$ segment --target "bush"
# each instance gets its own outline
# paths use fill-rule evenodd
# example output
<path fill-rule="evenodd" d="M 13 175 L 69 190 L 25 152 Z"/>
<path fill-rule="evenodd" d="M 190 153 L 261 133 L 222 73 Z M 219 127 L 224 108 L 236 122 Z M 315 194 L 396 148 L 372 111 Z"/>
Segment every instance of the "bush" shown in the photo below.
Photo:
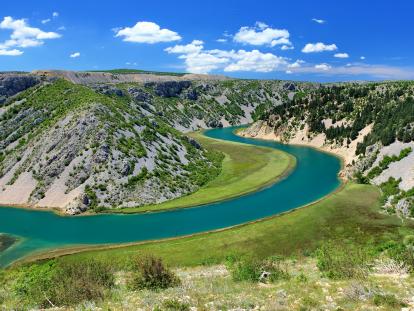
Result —
<path fill-rule="evenodd" d="M 53 279 L 52 300 L 58 305 L 69 305 L 76 304 L 82 301 L 100 300 L 104 298 L 106 290 L 107 290 L 114 286 L 114 275 L 112 269 L 107 265 L 94 260 L 86 260 L 88 261 L 74 262 L 65 262 L 59 263 L 57 271 Z"/>
<path fill-rule="evenodd" d="M 190 306 L 188 303 L 184 303 L 174 299 L 163 301 L 162 308 L 157 307 L 153 310 L 156 311 L 188 311 L 190 310 Z"/>
<path fill-rule="evenodd" d="M 361 173 L 363 172 L 357 172 L 354 176 L 354 178 L 358 184 L 367 184 L 369 183 L 369 179 L 365 176 Z"/>
<path fill-rule="evenodd" d="M 231 273 L 233 280 L 238 281 L 247 281 L 254 282 L 263 281 L 274 282 L 278 280 L 285 279 L 289 279 L 290 277 L 286 267 L 283 263 L 282 257 L 274 256 L 266 259 L 262 261 L 250 258 L 239 258 L 231 257 L 227 259 L 227 265 Z"/>
<path fill-rule="evenodd" d="M 250 259 L 245 259 L 233 262 L 229 262 L 228 266 L 234 281 L 243 281 L 258 282 L 262 272 L 260 262 L 256 260 L 248 258 Z"/>
<path fill-rule="evenodd" d="M 357 245 L 337 244 L 329 242 L 317 249 L 316 253 L 317 261 L 317 266 L 322 273 L 327 277 L 333 279 L 365 278 L 367 274 L 368 253 L 365 249 Z"/>
<path fill-rule="evenodd" d="M 113 272 L 107 266 L 93 260 L 89 260 L 84 262 L 60 262 L 50 261 L 44 264 L 36 264 L 21 268 L 13 275 L 14 281 L 12 288 L 13 292 L 20 298 L 22 305 L 46 307 L 78 304 L 80 302 L 100 299 L 104 298 L 105 291 L 114 285 L 114 279 Z"/>
<path fill-rule="evenodd" d="M 377 250 L 378 252 L 382 252 L 384 253 L 393 260 L 399 263 L 404 265 L 410 272 L 414 272 L 414 244 L 413 246 L 414 240 L 414 236 L 408 234 L 403 240 L 403 242 L 389 241 L 379 246 Z"/>
<path fill-rule="evenodd" d="M 394 295 L 388 294 L 390 295 L 375 294 L 373 300 L 374 304 L 377 306 L 386 306 L 394 308 L 406 307 L 408 305 L 401 301 L 399 301 Z"/>
<path fill-rule="evenodd" d="M 176 286 L 181 283 L 178 277 L 170 270 L 165 266 L 160 258 L 156 258 L 152 256 L 148 256 L 144 257 L 138 257 L 133 264 L 134 271 L 131 279 L 129 284 L 131 288 L 135 290 L 144 289 L 148 289 L 152 290 L 163 289 Z"/>
<path fill-rule="evenodd" d="M 45 264 L 35 264 L 25 267 L 19 268 L 19 270 L 12 273 L 9 277 L 13 282 L 11 287 L 13 294 L 17 296 L 20 301 L 21 305 L 36 306 L 51 306 L 48 300 L 51 295 L 51 291 L 53 287 L 53 282 L 56 271 L 56 264 L 53 260 Z"/>
<path fill-rule="evenodd" d="M 263 261 L 262 266 L 262 271 L 264 272 L 268 272 L 269 276 L 267 277 L 267 281 L 272 282 L 274 282 L 280 280 L 286 280 L 290 278 L 290 276 L 288 272 L 286 264 L 283 262 L 283 258 L 278 256 L 273 256 Z"/>

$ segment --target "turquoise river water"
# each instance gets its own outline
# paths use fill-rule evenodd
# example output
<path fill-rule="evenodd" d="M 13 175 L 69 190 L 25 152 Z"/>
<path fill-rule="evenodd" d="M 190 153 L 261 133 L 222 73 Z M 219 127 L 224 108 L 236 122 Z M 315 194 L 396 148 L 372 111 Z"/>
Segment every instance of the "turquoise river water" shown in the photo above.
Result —
<path fill-rule="evenodd" d="M 0 233 L 18 237 L 19 242 L 0 253 L 0 266 L 4 266 L 27 255 L 52 249 L 83 245 L 115 244 L 167 238 L 186 235 L 228 227 L 275 215 L 307 204 L 317 200 L 335 190 L 340 184 L 338 173 L 340 169 L 340 160 L 332 155 L 307 147 L 288 145 L 262 140 L 243 138 L 233 134 L 234 128 L 225 128 L 206 131 L 205 135 L 214 138 L 245 143 L 253 145 L 269 147 L 285 151 L 296 157 L 297 164 L 294 170 L 286 177 L 273 185 L 251 194 L 239 197 L 231 200 L 195 207 L 161 212 L 125 215 L 119 214 L 103 214 L 103 215 L 63 217 L 48 211 L 36 211 L 7 207 L 0 207 Z"/>

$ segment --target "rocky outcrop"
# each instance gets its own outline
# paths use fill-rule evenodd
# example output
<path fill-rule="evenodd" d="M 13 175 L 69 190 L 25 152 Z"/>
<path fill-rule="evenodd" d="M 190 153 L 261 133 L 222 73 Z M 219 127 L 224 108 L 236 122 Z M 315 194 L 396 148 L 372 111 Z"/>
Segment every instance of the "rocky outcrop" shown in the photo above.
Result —
<path fill-rule="evenodd" d="M 27 89 L 39 83 L 40 82 L 40 78 L 34 75 L 20 74 L 0 74 L 0 105 L 4 103 L 7 98 Z"/>
<path fill-rule="evenodd" d="M 149 87 L 153 88 L 156 94 L 157 95 L 163 97 L 177 97 L 181 94 L 184 89 L 188 89 L 191 85 L 191 81 L 167 81 L 165 82 L 153 82 L 147 83 L 146 82 L 145 87 Z"/>

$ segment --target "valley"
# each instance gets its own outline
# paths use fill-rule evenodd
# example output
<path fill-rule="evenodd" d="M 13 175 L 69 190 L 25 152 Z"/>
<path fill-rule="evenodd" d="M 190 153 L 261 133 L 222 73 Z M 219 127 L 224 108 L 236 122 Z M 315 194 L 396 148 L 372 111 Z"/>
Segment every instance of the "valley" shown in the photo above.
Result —
<path fill-rule="evenodd" d="M 215 282 L 223 291 L 214 293 L 214 298 L 225 308 L 237 307 L 249 302 L 265 309 L 276 300 L 295 308 L 322 306 L 347 306 L 351 308 L 369 308 L 378 304 L 398 306 L 411 305 L 410 292 L 403 292 L 401 282 L 396 285 L 391 278 L 411 280 L 411 238 L 414 232 L 412 217 L 412 83 L 401 82 L 324 84 L 284 81 L 240 80 L 217 76 L 115 71 L 99 72 L 39 71 L 29 74 L 6 74 L 2 76 L 3 89 L 0 116 L 1 139 L 0 168 L 0 218 L 1 238 L 0 265 L 9 267 L 0 276 L 4 284 L 0 297 L 10 309 L 19 305 L 12 290 L 32 274 L 54 273 L 64 267 L 78 271 L 92 265 L 89 269 L 109 269 L 118 283 L 107 290 L 113 294 L 114 287 L 128 303 L 146 308 L 145 297 L 149 297 L 164 309 L 167 303 L 204 307 L 208 301 L 196 297 L 205 290 L 206 282 Z M 164 291 L 131 293 L 127 285 L 135 258 L 148 256 L 162 259 L 184 283 L 195 287 L 184 301 L 180 295 L 183 285 Z M 37 285 L 27 288 L 25 307 L 44 301 L 34 290 Z M 105 296 L 97 301 L 99 308 L 120 307 L 119 302 Z M 273 281 L 259 280 L 264 266 L 280 279 Z M 256 299 L 270 292 L 284 290 L 284 297 Z M 352 300 L 350 291 L 361 291 L 369 298 Z M 323 295 L 329 286 L 345 293 L 338 296 L 331 291 L 329 299 Z M 239 295 L 249 295 L 254 290 L 257 294 L 242 302 Z M 303 290 L 294 290 L 300 283 Z"/>

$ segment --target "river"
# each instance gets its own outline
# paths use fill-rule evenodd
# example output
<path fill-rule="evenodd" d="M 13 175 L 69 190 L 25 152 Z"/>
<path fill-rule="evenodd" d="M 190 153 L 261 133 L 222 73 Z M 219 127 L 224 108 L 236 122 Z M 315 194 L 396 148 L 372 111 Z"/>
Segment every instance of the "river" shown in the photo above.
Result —
<path fill-rule="evenodd" d="M 0 266 L 4 266 L 16 260 L 33 253 L 59 248 L 83 245 L 116 244 L 174 237 L 229 227 L 274 215 L 305 205 L 317 200 L 335 190 L 340 184 L 338 173 L 340 169 L 340 160 L 334 156 L 309 147 L 286 145 L 275 142 L 245 138 L 240 137 L 233 134 L 234 128 L 229 128 L 206 130 L 205 135 L 209 137 L 274 148 L 285 151 L 296 157 L 297 164 L 294 170 L 285 178 L 266 188 L 256 192 L 230 200 L 196 207 L 161 212 L 125 215 L 119 214 L 107 214 L 88 216 L 80 216 L 64 217 L 48 211 L 38 211 L 7 207 L 0 207 L 0 233 L 18 237 L 20 241 L 0 253 Z"/>

